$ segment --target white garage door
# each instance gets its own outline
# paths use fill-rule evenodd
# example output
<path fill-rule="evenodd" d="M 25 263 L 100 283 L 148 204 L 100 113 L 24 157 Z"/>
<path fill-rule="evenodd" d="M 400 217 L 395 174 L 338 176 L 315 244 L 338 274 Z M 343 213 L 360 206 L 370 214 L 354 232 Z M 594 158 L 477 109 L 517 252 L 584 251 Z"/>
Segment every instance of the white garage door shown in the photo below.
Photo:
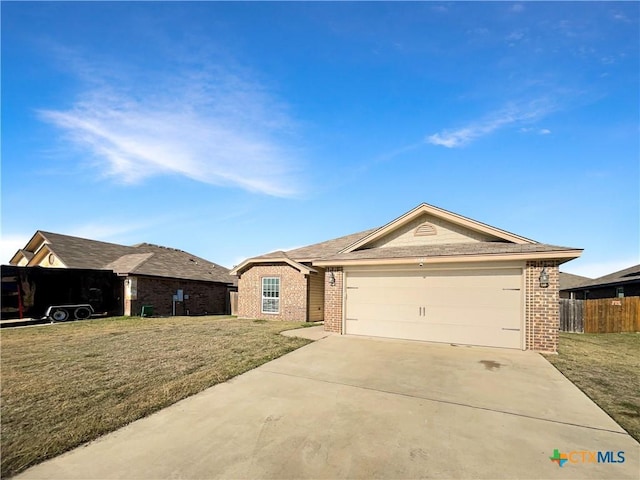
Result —
<path fill-rule="evenodd" d="M 447 271 L 346 272 L 346 333 L 416 340 L 512 348 L 521 349 L 522 307 L 522 268 L 504 269 L 475 269 Z"/>

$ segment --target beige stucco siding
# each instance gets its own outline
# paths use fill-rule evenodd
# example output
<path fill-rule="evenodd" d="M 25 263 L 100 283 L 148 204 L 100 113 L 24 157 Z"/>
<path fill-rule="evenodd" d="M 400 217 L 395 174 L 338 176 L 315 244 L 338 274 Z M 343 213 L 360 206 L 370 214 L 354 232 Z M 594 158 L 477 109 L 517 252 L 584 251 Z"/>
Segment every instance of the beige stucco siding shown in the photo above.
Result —
<path fill-rule="evenodd" d="M 61 262 L 57 255 L 49 250 L 47 246 L 46 246 L 39 250 L 36 254 L 30 261 L 30 266 L 38 266 L 48 268 L 66 268 L 65 264 Z"/>
<path fill-rule="evenodd" d="M 440 244 L 465 243 L 496 240 L 489 235 L 466 228 L 438 218 L 432 215 L 427 214 L 423 214 L 394 231 L 367 246 L 367 248 L 377 248 Z M 416 236 L 414 233 L 416 228 L 426 222 L 434 226 L 436 231 L 436 235 L 424 236 Z"/>

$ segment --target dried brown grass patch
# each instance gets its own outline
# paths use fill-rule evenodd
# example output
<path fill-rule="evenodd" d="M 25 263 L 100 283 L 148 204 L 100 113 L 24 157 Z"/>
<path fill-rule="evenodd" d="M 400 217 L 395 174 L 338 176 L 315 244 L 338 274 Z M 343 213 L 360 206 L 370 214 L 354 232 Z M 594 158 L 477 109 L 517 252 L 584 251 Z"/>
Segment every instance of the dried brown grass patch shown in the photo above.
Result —
<path fill-rule="evenodd" d="M 640 442 L 640 398 L 638 394 L 640 386 L 640 334 L 629 333 L 595 334 L 583 334 L 561 333 L 558 355 L 546 357 L 550 362 L 604 410 L 632 436 Z"/>
<path fill-rule="evenodd" d="M 281 322 L 259 323 L 227 317 L 174 317 L 170 318 L 117 318 L 15 329 L 6 329 L 1 332 L 1 442 L 2 456 L 1 477 L 13 475 L 33 465 L 118 428 L 216 384 L 227 380 L 306 344 L 307 340 L 280 336 L 279 331 L 300 327 L 301 323 Z"/>

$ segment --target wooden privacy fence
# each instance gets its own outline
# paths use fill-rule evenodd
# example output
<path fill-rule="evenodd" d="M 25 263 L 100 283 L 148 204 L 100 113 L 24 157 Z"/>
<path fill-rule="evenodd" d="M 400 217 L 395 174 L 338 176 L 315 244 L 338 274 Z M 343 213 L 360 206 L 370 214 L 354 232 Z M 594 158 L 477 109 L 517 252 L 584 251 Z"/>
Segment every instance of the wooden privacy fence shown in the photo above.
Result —
<path fill-rule="evenodd" d="M 565 332 L 575 332 L 584 333 L 584 319 L 583 315 L 584 311 L 584 300 L 568 299 L 560 299 L 560 331 Z"/>
<path fill-rule="evenodd" d="M 625 297 L 622 298 L 586 300 L 584 307 L 584 333 L 607 333 L 640 332 L 640 297 Z"/>
<path fill-rule="evenodd" d="M 622 298 L 594 299 L 586 300 L 560 299 L 560 330 L 565 332 L 604 333 L 640 332 L 640 297 L 626 297 Z"/>

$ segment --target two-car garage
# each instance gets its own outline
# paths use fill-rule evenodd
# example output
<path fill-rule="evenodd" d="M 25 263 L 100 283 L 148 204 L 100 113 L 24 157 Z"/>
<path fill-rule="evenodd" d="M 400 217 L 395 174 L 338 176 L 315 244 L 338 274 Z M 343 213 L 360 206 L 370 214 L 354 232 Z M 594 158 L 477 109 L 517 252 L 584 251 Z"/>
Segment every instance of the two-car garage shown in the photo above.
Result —
<path fill-rule="evenodd" d="M 345 268 L 345 333 L 349 334 L 461 344 L 523 349 L 523 267 L 439 269 L 422 267 L 418 269 L 353 270 Z"/>

